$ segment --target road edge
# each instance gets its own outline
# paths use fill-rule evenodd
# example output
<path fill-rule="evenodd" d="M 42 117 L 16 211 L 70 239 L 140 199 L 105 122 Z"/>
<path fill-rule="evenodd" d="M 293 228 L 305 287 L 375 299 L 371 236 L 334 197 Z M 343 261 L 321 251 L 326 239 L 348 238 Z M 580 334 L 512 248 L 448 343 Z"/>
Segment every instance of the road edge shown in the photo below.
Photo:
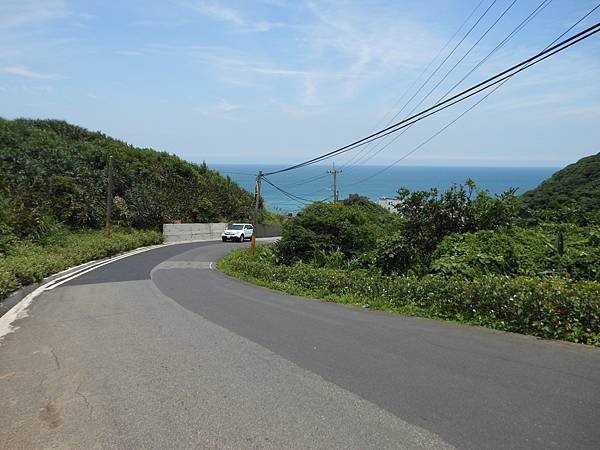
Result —
<path fill-rule="evenodd" d="M 101 267 L 117 261 L 134 255 L 164 247 L 182 244 L 187 244 L 197 242 L 217 242 L 217 240 L 194 240 L 157 244 L 138 248 L 106 258 L 86 262 L 79 265 L 68 268 L 44 278 L 41 282 L 32 284 L 21 288 L 9 295 L 2 303 L 9 305 L 9 309 L 0 317 L 0 347 L 5 336 L 17 330 L 19 326 L 14 325 L 14 322 L 28 317 L 28 308 L 34 299 L 47 290 L 50 290 L 77 277 Z"/>

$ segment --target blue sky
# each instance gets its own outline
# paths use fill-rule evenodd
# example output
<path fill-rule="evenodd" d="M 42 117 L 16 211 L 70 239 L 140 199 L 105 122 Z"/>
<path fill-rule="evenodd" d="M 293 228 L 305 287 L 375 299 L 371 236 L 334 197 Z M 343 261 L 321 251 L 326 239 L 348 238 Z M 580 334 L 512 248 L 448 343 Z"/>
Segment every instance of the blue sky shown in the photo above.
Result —
<path fill-rule="evenodd" d="M 0 117 L 58 118 L 115 136 L 132 144 L 171 152 L 193 161 L 228 163 L 294 163 L 358 139 L 386 123 L 384 119 L 403 105 L 399 100 L 429 63 L 481 0 L 383 1 L 308 1 L 264 0 L 260 1 L 134 0 L 122 1 L 0 0 Z M 600 34 L 512 79 L 485 102 L 401 164 L 458 165 L 559 166 L 600 151 Z M 553 0 L 541 13 L 462 84 L 464 88 L 540 50 L 597 4 L 586 0 Z M 422 105 L 430 105 L 466 73 L 538 5 L 539 1 L 518 0 L 500 21 Z M 426 139 L 467 108 L 466 103 L 416 125 L 367 163 L 384 164 L 394 161 Z M 497 0 L 485 17 L 432 80 L 430 86 L 462 56 L 513 1 Z M 600 8 L 575 30 L 600 21 Z M 480 15 L 493 1 L 484 0 L 474 17 Z M 335 160 L 342 166 L 352 154 Z"/>

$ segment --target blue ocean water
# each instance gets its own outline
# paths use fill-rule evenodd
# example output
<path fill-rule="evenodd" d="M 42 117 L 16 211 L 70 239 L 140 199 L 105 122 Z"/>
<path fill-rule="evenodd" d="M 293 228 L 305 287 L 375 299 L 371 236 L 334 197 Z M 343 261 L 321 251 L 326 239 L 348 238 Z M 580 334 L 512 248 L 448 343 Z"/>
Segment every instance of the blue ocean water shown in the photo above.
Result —
<path fill-rule="evenodd" d="M 447 189 L 454 183 L 462 183 L 469 178 L 473 179 L 479 188 L 487 190 L 493 194 L 498 194 L 512 187 L 517 188 L 517 193 L 521 194 L 534 187 L 554 173 L 559 168 L 539 167 L 524 168 L 504 167 L 453 167 L 415 166 L 396 166 L 382 172 L 383 167 L 375 166 L 360 166 L 341 169 L 336 179 L 341 200 L 353 192 L 365 196 L 375 201 L 381 196 L 394 197 L 399 188 L 405 186 L 412 190 L 421 190 L 436 187 L 441 190 Z M 333 167 L 316 165 L 269 176 L 266 178 L 280 188 L 305 200 L 321 200 L 332 197 L 332 176 L 326 172 Z M 225 176 L 229 176 L 247 190 L 254 192 L 256 173 L 260 170 L 266 173 L 278 170 L 286 166 L 266 165 L 209 164 L 209 168 L 217 170 Z M 262 194 L 268 208 L 273 211 L 294 212 L 301 210 L 304 204 L 301 200 L 290 198 L 267 183 L 262 182 Z"/>

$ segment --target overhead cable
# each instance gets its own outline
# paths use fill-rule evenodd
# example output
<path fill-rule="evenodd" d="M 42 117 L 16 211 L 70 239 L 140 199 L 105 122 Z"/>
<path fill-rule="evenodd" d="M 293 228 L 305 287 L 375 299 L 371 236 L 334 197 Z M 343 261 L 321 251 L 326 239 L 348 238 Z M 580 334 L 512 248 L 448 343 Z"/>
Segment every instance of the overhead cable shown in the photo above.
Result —
<path fill-rule="evenodd" d="M 394 133 L 423 119 L 439 112 L 455 104 L 492 87 L 530 67 L 594 35 L 600 31 L 600 23 L 596 23 L 590 27 L 507 69 L 467 89 L 412 116 L 352 143 L 301 163 L 282 169 L 264 174 L 270 175 L 300 168 L 324 160 L 366 144 L 371 141 L 379 139 L 389 134 Z"/>

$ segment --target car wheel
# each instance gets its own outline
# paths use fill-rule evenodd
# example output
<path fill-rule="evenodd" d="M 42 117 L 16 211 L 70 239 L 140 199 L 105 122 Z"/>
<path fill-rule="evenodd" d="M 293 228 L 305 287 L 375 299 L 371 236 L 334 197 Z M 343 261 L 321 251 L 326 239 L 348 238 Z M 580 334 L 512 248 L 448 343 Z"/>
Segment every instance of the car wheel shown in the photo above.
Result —
<path fill-rule="evenodd" d="M 226 238 L 223 237 L 222 240 L 224 242 L 226 242 Z"/>
<path fill-rule="evenodd" d="M 245 240 L 245 238 L 243 234 L 241 235 L 240 236 L 240 242 L 244 242 Z"/>

